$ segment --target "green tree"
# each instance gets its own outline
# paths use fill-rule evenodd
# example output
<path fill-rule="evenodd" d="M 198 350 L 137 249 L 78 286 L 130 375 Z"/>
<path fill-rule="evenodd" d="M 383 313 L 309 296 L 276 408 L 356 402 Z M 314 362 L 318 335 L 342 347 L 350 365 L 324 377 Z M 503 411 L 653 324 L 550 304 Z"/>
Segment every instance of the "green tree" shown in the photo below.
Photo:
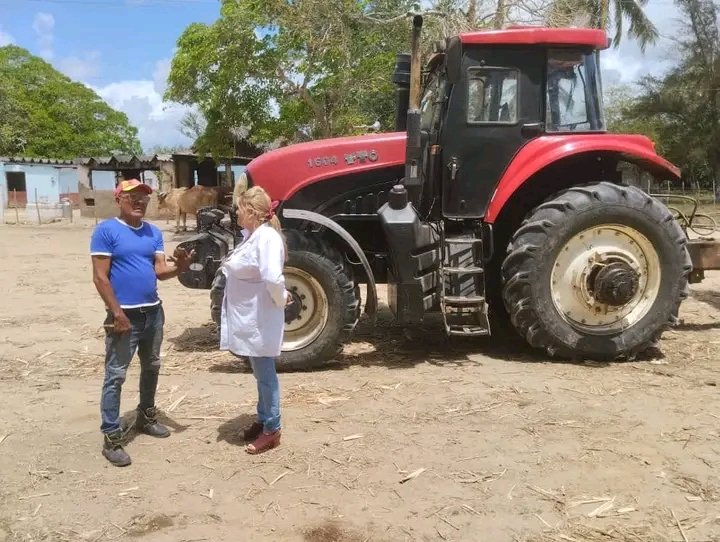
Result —
<path fill-rule="evenodd" d="M 643 52 L 647 46 L 655 43 L 658 37 L 658 30 L 643 10 L 649 0 L 554 0 L 547 10 L 546 17 L 547 23 L 556 26 L 576 26 L 580 25 L 603 29 L 611 33 L 613 45 L 617 47 L 626 33 L 629 38 L 636 40 Z"/>
<path fill-rule="evenodd" d="M 0 155 L 14 155 L 21 154 L 27 144 L 27 142 L 24 134 L 27 132 L 27 117 L 23 112 L 17 99 L 10 91 L 6 82 L 0 81 Z"/>
<path fill-rule="evenodd" d="M 371 15 L 377 13 L 398 15 L 407 11 L 409 3 L 403 0 L 296 0 L 222 0 L 221 17 L 214 24 L 191 24 L 179 38 L 168 81 L 167 99 L 197 107 L 207 124 L 202 140 L 217 154 L 227 153 L 233 131 L 247 129 L 252 142 L 270 142 L 282 137 L 292 141 L 353 133 L 355 126 L 371 124 L 379 119 L 384 129 L 391 129 L 394 108 L 391 76 L 396 54 L 409 46 L 409 24 L 404 20 L 380 24 L 373 21 Z"/>
<path fill-rule="evenodd" d="M 93 91 L 80 83 L 74 82 L 53 68 L 45 61 L 16 46 L 0 47 L 0 155 L 18 155 L 71 159 L 79 156 L 100 155 L 116 152 L 141 152 L 136 130 L 131 126 L 125 114 L 113 110 Z"/>
<path fill-rule="evenodd" d="M 682 34 L 687 37 L 677 42 L 682 59 L 680 63 L 663 77 L 645 77 L 639 82 L 640 92 L 633 100 L 626 101 L 621 110 L 615 125 L 616 129 L 627 129 L 634 126 L 638 132 L 648 135 L 656 141 L 658 150 L 682 169 L 684 177 L 688 180 L 710 186 L 713 179 L 720 179 L 720 42 L 717 22 L 718 9 L 712 0 L 677 0 L 685 21 Z"/>

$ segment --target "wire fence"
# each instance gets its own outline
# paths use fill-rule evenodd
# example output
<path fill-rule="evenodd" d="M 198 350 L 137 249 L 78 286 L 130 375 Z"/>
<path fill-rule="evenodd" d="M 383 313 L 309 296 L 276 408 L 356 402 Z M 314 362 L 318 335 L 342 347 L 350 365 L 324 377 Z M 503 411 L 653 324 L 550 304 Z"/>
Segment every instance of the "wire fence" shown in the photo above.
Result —
<path fill-rule="evenodd" d="M 68 199 L 63 199 L 58 203 L 50 203 L 43 198 L 39 198 L 37 189 L 34 190 L 34 202 L 27 197 L 27 192 L 14 190 L 6 190 L 5 186 L 0 183 L 0 224 L 44 224 L 66 220 L 73 223 L 73 213 L 72 204 Z"/>

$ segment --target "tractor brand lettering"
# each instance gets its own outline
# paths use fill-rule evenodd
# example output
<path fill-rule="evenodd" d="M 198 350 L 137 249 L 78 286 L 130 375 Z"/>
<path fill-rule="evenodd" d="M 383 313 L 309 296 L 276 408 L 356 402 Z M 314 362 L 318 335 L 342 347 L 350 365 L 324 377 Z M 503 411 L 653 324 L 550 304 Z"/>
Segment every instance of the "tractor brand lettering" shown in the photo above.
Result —
<path fill-rule="evenodd" d="M 337 165 L 338 161 L 336 156 L 323 156 L 325 157 L 308 158 L 307 163 L 308 167 L 312 168 L 317 167 L 322 167 L 326 166 Z"/>
<path fill-rule="evenodd" d="M 373 150 L 369 151 L 360 151 L 352 153 L 345 154 L 345 160 L 348 165 L 352 165 L 356 163 L 376 162 L 379 157 L 377 151 Z"/>

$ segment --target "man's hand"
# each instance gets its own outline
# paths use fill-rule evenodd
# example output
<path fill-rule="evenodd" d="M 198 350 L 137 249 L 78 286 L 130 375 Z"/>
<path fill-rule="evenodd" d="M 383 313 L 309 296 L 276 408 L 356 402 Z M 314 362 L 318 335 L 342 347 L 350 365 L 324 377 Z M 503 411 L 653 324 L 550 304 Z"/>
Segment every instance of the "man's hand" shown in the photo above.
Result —
<path fill-rule="evenodd" d="M 173 260 L 178 271 L 182 272 L 188 269 L 195 255 L 195 250 L 193 250 L 189 253 L 183 248 L 178 247 L 174 251 L 173 256 Z"/>
<path fill-rule="evenodd" d="M 161 280 L 166 280 L 178 276 L 178 274 L 188 269 L 195 255 L 195 249 L 188 253 L 184 248 L 176 248 L 172 256 L 166 258 L 165 254 L 156 253 L 155 266 L 156 276 Z M 174 263 L 173 268 L 167 265 L 167 261 Z"/>
<path fill-rule="evenodd" d="M 286 292 L 287 298 L 286 303 L 284 309 L 284 315 L 285 323 L 288 324 L 297 319 L 300 314 L 302 308 L 300 303 L 296 299 L 293 295 L 288 292 Z"/>
<path fill-rule="evenodd" d="M 93 273 L 93 281 L 99 294 L 105 303 L 106 306 L 113 316 L 114 321 L 112 329 L 114 333 L 127 333 L 130 329 L 130 322 L 119 304 L 109 279 L 109 274 L 111 258 L 103 255 L 92 255 Z"/>
<path fill-rule="evenodd" d="M 129 332 L 131 328 L 131 324 L 125 313 L 122 310 L 117 313 L 113 315 L 114 319 L 113 324 L 113 332 L 119 335 Z"/>

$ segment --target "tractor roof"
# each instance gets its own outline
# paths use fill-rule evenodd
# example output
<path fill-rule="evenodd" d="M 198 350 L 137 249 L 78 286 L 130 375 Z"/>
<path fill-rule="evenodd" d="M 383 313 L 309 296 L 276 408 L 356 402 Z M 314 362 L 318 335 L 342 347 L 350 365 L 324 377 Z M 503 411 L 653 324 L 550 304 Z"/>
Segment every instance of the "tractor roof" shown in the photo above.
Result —
<path fill-rule="evenodd" d="M 467 32 L 458 34 L 462 45 L 523 45 L 573 46 L 590 47 L 594 49 L 606 49 L 609 45 L 606 32 L 602 30 L 585 28 L 551 28 L 532 26 L 513 26 L 500 30 Z"/>

